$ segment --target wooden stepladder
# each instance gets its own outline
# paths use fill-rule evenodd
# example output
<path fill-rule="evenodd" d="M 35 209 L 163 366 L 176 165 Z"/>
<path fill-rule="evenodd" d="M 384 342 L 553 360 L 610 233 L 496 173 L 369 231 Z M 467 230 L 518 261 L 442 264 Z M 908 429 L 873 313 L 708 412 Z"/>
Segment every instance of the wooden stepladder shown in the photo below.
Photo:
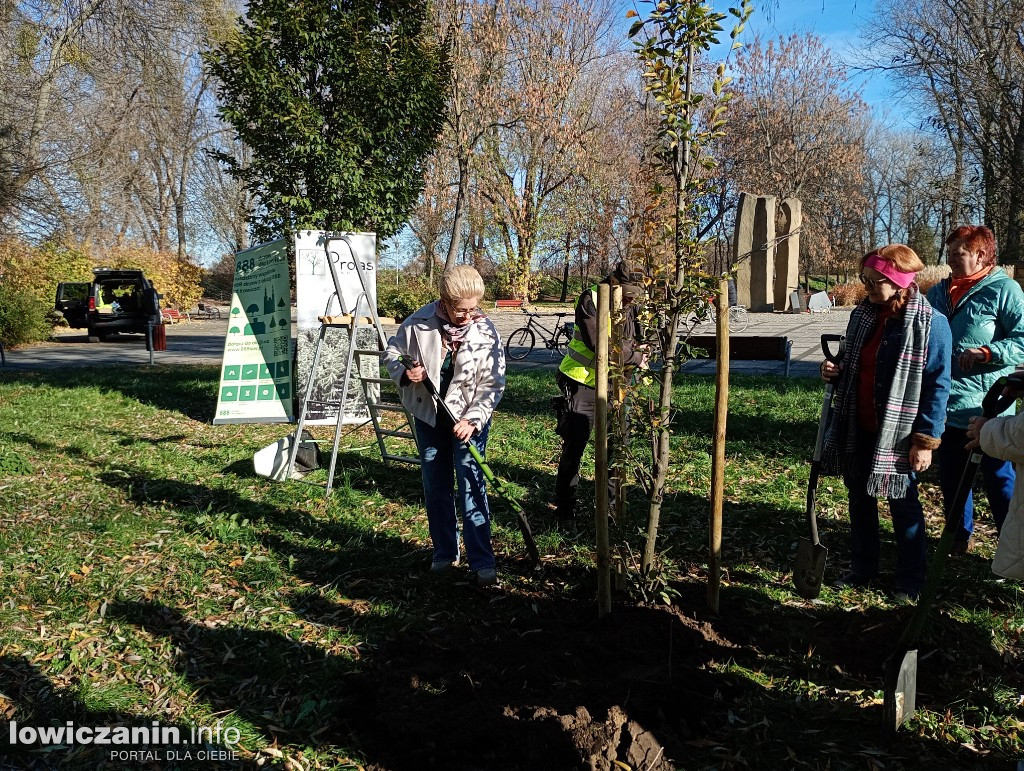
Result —
<path fill-rule="evenodd" d="M 347 236 L 326 236 L 324 245 L 335 291 L 328 300 L 324 314 L 319 317 L 320 329 L 295 433 L 292 438 L 285 478 L 291 478 L 310 403 L 315 402 L 321 406 L 337 407 L 337 420 L 328 470 L 326 491 L 329 495 L 332 490 L 345 409 L 355 370 L 355 378 L 359 380 L 382 459 L 387 463 L 394 461 L 419 464 L 419 458 L 388 450 L 387 439 L 395 439 L 416 442 L 412 419 L 397 396 L 397 388 L 384 369 L 382 359 L 387 343 L 382 321 L 368 291 L 364 270 Z M 313 400 L 312 396 L 321 362 L 321 356 L 329 329 L 348 332 L 348 348 L 344 372 L 340 386 L 333 386 L 328 400 Z M 348 309 L 335 264 L 331 258 L 330 245 L 336 241 L 344 243 L 350 253 L 360 284 L 360 291 L 352 307 Z M 376 348 L 358 348 L 358 332 L 371 326 L 376 330 Z M 376 376 L 364 375 L 360 363 L 363 356 L 374 357 Z M 381 398 L 388 387 L 393 389 L 394 398 Z M 336 300 L 340 315 L 331 315 Z M 401 416 L 398 421 L 386 419 L 387 415 Z"/>

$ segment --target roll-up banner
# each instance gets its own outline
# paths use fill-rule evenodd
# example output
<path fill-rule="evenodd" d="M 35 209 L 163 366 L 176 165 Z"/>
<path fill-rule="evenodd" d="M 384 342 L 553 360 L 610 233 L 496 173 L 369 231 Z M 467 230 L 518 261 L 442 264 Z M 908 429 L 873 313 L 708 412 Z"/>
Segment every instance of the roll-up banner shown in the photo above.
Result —
<path fill-rule="evenodd" d="M 297 232 L 295 239 L 296 270 L 297 330 L 296 399 L 304 398 L 321 326 L 319 316 L 353 314 L 358 299 L 363 290 L 353 261 L 358 260 L 366 282 L 367 302 L 361 303 L 360 316 L 367 317 L 376 310 L 376 238 L 374 233 L 344 233 L 307 230 Z M 348 329 L 328 327 L 318 365 L 317 376 L 307 405 L 306 424 L 336 424 L 338 410 L 335 404 L 340 396 L 348 353 Z M 350 379 L 343 423 L 362 423 L 370 420 L 358 375 L 378 378 L 379 362 L 370 356 L 357 356 Z M 356 346 L 361 349 L 377 350 L 376 330 L 371 323 L 359 329 Z M 337 298 L 330 270 L 326 262 L 332 260 L 340 283 L 341 297 Z"/>
<path fill-rule="evenodd" d="M 281 239 L 260 245 L 236 254 L 233 293 L 225 342 L 214 424 L 289 422 L 293 420 L 292 366 L 291 359 L 291 317 L 287 241 Z"/>

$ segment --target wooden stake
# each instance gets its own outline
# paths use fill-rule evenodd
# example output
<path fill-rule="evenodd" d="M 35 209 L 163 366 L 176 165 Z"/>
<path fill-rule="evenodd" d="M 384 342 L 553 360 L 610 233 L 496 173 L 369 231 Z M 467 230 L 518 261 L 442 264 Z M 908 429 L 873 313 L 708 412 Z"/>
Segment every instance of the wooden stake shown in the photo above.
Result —
<path fill-rule="evenodd" d="M 613 323 L 611 335 L 610 360 L 611 381 L 610 386 L 610 413 L 614 418 L 616 427 L 611 436 L 612 441 L 625 441 L 627 430 L 626 412 L 624 403 L 625 391 L 623 376 L 624 372 L 624 362 L 622 346 L 623 331 L 622 314 L 622 286 L 612 287 L 611 310 Z M 623 522 L 625 507 L 624 481 L 620 468 L 609 471 L 613 474 L 615 495 L 615 506 L 612 517 L 616 524 Z"/>
<path fill-rule="evenodd" d="M 611 614 L 611 582 L 608 522 L 609 510 L 608 487 L 609 472 L 608 465 L 608 412 L 609 368 L 609 335 L 611 294 L 609 284 L 599 284 L 597 309 L 595 409 L 595 437 L 596 559 L 598 578 L 598 605 L 599 619 Z"/>
<path fill-rule="evenodd" d="M 719 613 L 719 595 L 721 579 L 721 553 L 723 516 L 726 430 L 729 388 L 729 319 L 728 280 L 722 280 L 719 286 L 717 305 L 716 343 L 717 349 L 715 410 L 711 486 L 711 511 L 709 537 L 708 608 L 715 613 Z"/>

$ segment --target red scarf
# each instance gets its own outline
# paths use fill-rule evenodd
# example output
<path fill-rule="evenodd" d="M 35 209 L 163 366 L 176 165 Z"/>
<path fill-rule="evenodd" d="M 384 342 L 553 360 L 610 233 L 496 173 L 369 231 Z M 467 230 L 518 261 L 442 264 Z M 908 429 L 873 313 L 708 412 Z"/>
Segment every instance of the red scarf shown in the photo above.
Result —
<path fill-rule="evenodd" d="M 981 269 L 975 273 L 971 275 L 959 278 L 951 278 L 949 292 L 951 309 L 955 307 L 964 296 L 974 285 L 987 276 L 994 266 L 990 265 Z"/>

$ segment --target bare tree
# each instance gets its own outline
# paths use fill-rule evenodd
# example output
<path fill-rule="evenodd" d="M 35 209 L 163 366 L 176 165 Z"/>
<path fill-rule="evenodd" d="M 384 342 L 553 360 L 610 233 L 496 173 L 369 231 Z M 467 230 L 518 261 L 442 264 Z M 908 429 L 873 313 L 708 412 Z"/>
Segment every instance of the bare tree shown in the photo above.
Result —
<path fill-rule="evenodd" d="M 945 139 L 952 153 L 953 184 L 968 195 L 973 184 L 978 184 L 984 203 L 984 220 L 997 234 L 1003 259 L 1016 260 L 1024 258 L 1024 65 L 1021 42 L 1024 37 L 1024 0 L 881 0 L 878 13 L 865 34 L 873 48 L 876 67 L 896 75 L 910 92 L 927 106 L 933 128 Z M 951 220 L 962 225 L 959 197 L 954 197 Z M 976 169 L 977 183 L 970 181 Z"/>
<path fill-rule="evenodd" d="M 446 0 L 438 4 L 439 26 L 445 30 L 445 42 L 451 57 L 451 88 L 445 127 L 437 157 L 454 162 L 456 176 L 451 231 L 444 266 L 446 270 L 453 265 L 460 251 L 463 231 L 469 215 L 471 176 L 477 163 L 477 155 L 480 144 L 486 134 L 498 127 L 514 125 L 518 118 L 507 111 L 502 103 L 502 86 L 505 69 L 512 55 L 513 12 L 507 0 Z M 441 173 L 443 169 L 435 168 L 434 173 Z"/>
<path fill-rule="evenodd" d="M 801 199 L 804 209 L 804 227 L 801 245 L 806 254 L 815 254 L 825 267 L 834 269 L 860 249 L 865 206 L 866 135 L 868 107 L 847 84 L 846 71 L 819 37 L 806 33 L 767 42 L 755 38 L 737 57 L 737 97 L 731 109 L 735 111 L 720 153 L 730 158 L 735 184 L 750 192 Z"/>
<path fill-rule="evenodd" d="M 594 111 L 602 83 L 602 76 L 615 57 L 611 34 L 612 11 L 605 0 L 589 0 L 573 5 L 555 3 L 551 0 L 538 0 L 517 6 L 513 46 L 520 54 L 507 66 L 502 99 L 519 119 L 514 126 L 497 126 L 484 139 L 485 164 L 482 170 L 481 192 L 491 208 L 505 254 L 504 267 L 508 291 L 515 296 L 527 296 L 530 270 L 554 194 L 575 178 L 588 157 L 588 143 L 597 126 Z"/>
<path fill-rule="evenodd" d="M 175 247 L 180 258 L 185 259 L 192 218 L 190 209 L 201 188 L 192 180 L 196 159 L 204 143 L 219 127 L 209 121 L 213 105 L 198 57 L 211 35 L 222 35 L 233 23 L 231 0 L 164 0 L 90 0 L 53 4 L 27 0 L 3 6 L 8 12 L 0 16 L 0 51 L 6 63 L 0 109 L 0 222 L 10 228 L 31 228 L 37 235 L 68 234 L 77 239 L 105 243 L 142 242 L 164 251 Z"/>

